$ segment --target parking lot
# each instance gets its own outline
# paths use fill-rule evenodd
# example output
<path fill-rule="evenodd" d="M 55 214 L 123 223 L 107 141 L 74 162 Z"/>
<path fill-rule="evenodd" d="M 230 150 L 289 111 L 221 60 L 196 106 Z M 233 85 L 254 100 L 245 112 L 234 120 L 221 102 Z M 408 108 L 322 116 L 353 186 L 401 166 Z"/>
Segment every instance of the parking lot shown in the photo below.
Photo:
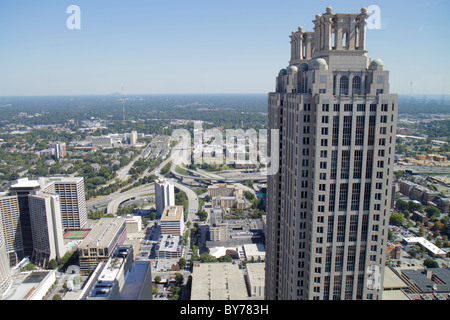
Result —
<path fill-rule="evenodd" d="M 395 243 L 401 243 L 401 257 L 399 260 L 395 259 L 391 259 L 391 267 L 405 269 L 411 268 L 412 269 L 417 269 L 424 268 L 423 261 L 428 258 L 431 258 L 439 263 L 439 266 L 446 265 L 450 265 L 449 258 L 433 258 L 427 253 L 423 251 L 419 250 L 413 245 L 408 245 L 402 242 L 403 238 L 417 237 L 418 236 L 404 228 L 390 225 L 389 228 L 392 232 L 395 239 Z M 416 252 L 416 257 L 414 258 L 409 255 L 410 252 Z"/>

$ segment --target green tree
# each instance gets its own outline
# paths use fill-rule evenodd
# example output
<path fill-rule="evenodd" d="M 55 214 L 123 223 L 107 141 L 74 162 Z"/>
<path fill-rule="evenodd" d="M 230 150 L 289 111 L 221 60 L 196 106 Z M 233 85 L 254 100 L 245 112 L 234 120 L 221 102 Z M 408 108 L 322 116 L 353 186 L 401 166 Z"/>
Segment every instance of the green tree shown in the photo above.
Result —
<path fill-rule="evenodd" d="M 421 212 L 423 210 L 423 206 L 419 203 L 413 202 L 415 201 L 410 200 L 409 202 L 408 200 L 408 209 L 410 212 L 419 211 Z"/>
<path fill-rule="evenodd" d="M 178 264 L 180 267 L 181 268 L 185 268 L 186 266 L 186 261 L 184 257 L 181 257 L 178 262 Z"/>
<path fill-rule="evenodd" d="M 184 278 L 182 273 L 176 273 L 175 277 L 176 285 L 177 286 L 181 286 L 183 284 Z"/>
<path fill-rule="evenodd" d="M 439 216 L 440 214 L 440 210 L 437 208 L 433 206 L 430 205 L 426 207 L 425 206 L 424 210 L 430 218 L 433 216 Z"/>
<path fill-rule="evenodd" d="M 253 201 L 255 198 L 254 194 L 252 192 L 248 191 L 244 191 L 243 193 L 246 199 L 250 201 Z"/>
<path fill-rule="evenodd" d="M 430 258 L 429 258 L 425 259 L 425 260 L 423 264 L 426 268 L 439 268 L 439 263 L 434 260 Z"/>
<path fill-rule="evenodd" d="M 407 253 L 413 258 L 415 258 L 417 256 L 417 252 L 415 250 L 411 250 Z"/>
<path fill-rule="evenodd" d="M 408 204 L 407 202 L 400 199 L 398 199 L 395 204 L 395 207 L 398 211 L 403 212 L 408 209 Z"/>
<path fill-rule="evenodd" d="M 396 213 L 392 213 L 390 218 L 389 223 L 396 226 L 403 226 L 404 222 L 405 222 L 405 218 L 402 214 Z"/>
<path fill-rule="evenodd" d="M 204 252 L 206 253 L 201 254 L 199 258 L 200 262 L 203 263 L 213 262 L 217 262 L 217 259 L 213 256 L 208 253 Z"/>
<path fill-rule="evenodd" d="M 206 211 L 202 210 L 201 210 L 199 211 L 198 211 L 197 215 L 198 215 L 200 220 L 202 221 L 206 221 L 208 216 L 208 213 Z"/>
<path fill-rule="evenodd" d="M 227 255 L 222 256 L 218 258 L 218 261 L 221 262 L 232 262 L 232 258 L 231 256 L 227 254 Z"/>
<path fill-rule="evenodd" d="M 58 266 L 58 264 L 56 260 L 55 259 L 51 259 L 48 264 L 47 268 L 50 269 L 56 269 Z"/>

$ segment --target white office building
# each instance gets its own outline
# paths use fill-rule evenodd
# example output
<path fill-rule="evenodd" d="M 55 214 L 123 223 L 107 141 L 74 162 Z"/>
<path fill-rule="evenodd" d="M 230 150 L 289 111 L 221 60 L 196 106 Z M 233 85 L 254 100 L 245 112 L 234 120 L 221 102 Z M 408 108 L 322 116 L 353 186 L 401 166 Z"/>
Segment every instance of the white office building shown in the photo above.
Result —
<path fill-rule="evenodd" d="M 20 220 L 19 204 L 18 199 L 16 195 L 8 195 L 0 195 L 0 215 L 3 223 L 0 232 L 3 232 L 4 236 L 6 250 L 8 255 L 8 260 L 11 265 L 15 265 L 23 259 L 24 255 L 24 249 L 22 236 L 22 232 Z"/>
<path fill-rule="evenodd" d="M 32 261 L 41 266 L 46 267 L 49 261 L 53 259 L 58 261 L 63 257 L 67 250 L 64 245 L 63 230 L 61 219 L 60 199 L 58 195 L 49 194 L 44 192 L 39 192 L 35 195 L 31 195 L 28 197 L 29 201 L 30 215 L 32 230 L 34 248 L 33 249 Z"/>
<path fill-rule="evenodd" d="M 85 194 L 84 183 L 84 177 L 52 177 L 47 179 L 46 178 L 44 190 L 51 193 L 55 193 L 60 196 L 61 214 L 62 224 L 64 229 L 81 229 L 87 224 L 87 214 Z"/>
<path fill-rule="evenodd" d="M 156 207 L 156 211 L 158 215 L 162 215 L 166 206 L 175 206 L 175 198 L 174 185 L 168 181 L 161 179 L 157 179 L 155 182 L 155 195 Z"/>
<path fill-rule="evenodd" d="M 183 236 L 184 234 L 185 225 L 184 222 L 184 213 L 183 206 L 166 206 L 166 207 L 161 218 L 161 234 L 163 235 L 168 234 L 166 235 Z"/>
<path fill-rule="evenodd" d="M 2 298 L 12 285 L 12 281 L 10 273 L 10 263 L 7 251 L 6 243 L 4 234 L 3 229 L 3 219 L 1 214 L 0 217 L 0 300 Z"/>

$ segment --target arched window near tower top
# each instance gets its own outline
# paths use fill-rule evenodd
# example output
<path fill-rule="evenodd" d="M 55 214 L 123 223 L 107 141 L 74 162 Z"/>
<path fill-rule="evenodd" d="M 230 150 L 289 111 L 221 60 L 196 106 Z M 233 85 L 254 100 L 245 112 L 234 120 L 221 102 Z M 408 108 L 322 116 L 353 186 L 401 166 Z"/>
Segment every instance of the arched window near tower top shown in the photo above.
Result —
<path fill-rule="evenodd" d="M 361 94 L 361 80 L 360 76 L 355 76 L 353 77 L 352 86 L 352 93 L 357 95 Z"/>
<path fill-rule="evenodd" d="M 348 77 L 346 76 L 342 76 L 340 79 L 340 94 L 343 95 L 348 95 L 349 84 Z"/>

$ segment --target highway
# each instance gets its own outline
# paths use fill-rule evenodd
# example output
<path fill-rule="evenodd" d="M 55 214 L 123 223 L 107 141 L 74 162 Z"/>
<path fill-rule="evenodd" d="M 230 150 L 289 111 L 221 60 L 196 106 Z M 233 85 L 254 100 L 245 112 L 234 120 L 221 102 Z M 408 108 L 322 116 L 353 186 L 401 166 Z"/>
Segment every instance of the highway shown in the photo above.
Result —
<path fill-rule="evenodd" d="M 230 183 L 238 181 L 252 180 L 257 181 L 267 181 L 267 176 L 262 172 L 256 172 L 258 171 L 250 172 L 247 170 L 232 170 L 224 172 L 216 173 L 207 172 L 203 170 L 199 169 L 195 170 L 191 170 L 187 168 L 182 168 L 188 171 L 192 175 L 187 175 L 181 174 L 176 172 L 175 167 L 176 166 L 172 166 L 171 171 L 176 177 L 184 179 L 191 179 L 204 182 L 209 182 L 214 181 L 219 182 Z"/>
<path fill-rule="evenodd" d="M 198 219 L 196 215 L 199 210 L 198 195 L 188 186 L 181 183 L 175 179 L 168 179 L 162 176 L 159 170 L 172 160 L 171 173 L 178 178 L 183 178 L 194 179 L 209 182 L 213 181 L 230 182 L 234 182 L 246 180 L 257 180 L 262 181 L 266 180 L 266 176 L 258 172 L 250 172 L 247 170 L 230 170 L 226 172 L 221 172 L 220 174 L 207 172 L 203 170 L 193 170 L 185 169 L 190 172 L 199 176 L 183 175 L 176 172 L 176 161 L 172 161 L 180 157 L 181 153 L 187 151 L 176 146 L 173 150 L 172 155 L 166 158 L 161 164 L 151 171 L 145 171 L 144 176 L 154 174 L 159 178 L 169 180 L 177 188 L 185 192 L 189 201 L 188 212 L 188 220 L 193 221 Z M 107 213 L 116 213 L 121 203 L 131 199 L 137 199 L 145 197 L 150 193 L 155 193 L 154 183 L 145 185 L 134 188 L 122 193 L 119 191 L 104 197 L 97 198 L 87 203 L 88 209 L 95 207 L 99 208 L 107 206 Z M 255 194 L 254 190 L 239 183 L 236 183 L 242 188 L 250 191 Z"/>
<path fill-rule="evenodd" d="M 155 192 L 154 183 L 149 184 L 145 185 L 135 188 L 131 189 L 128 191 L 120 194 L 115 197 L 108 204 L 107 209 L 107 213 L 111 213 L 115 215 L 121 203 L 131 199 L 136 199 L 147 197 L 149 193 L 153 193 Z"/>

